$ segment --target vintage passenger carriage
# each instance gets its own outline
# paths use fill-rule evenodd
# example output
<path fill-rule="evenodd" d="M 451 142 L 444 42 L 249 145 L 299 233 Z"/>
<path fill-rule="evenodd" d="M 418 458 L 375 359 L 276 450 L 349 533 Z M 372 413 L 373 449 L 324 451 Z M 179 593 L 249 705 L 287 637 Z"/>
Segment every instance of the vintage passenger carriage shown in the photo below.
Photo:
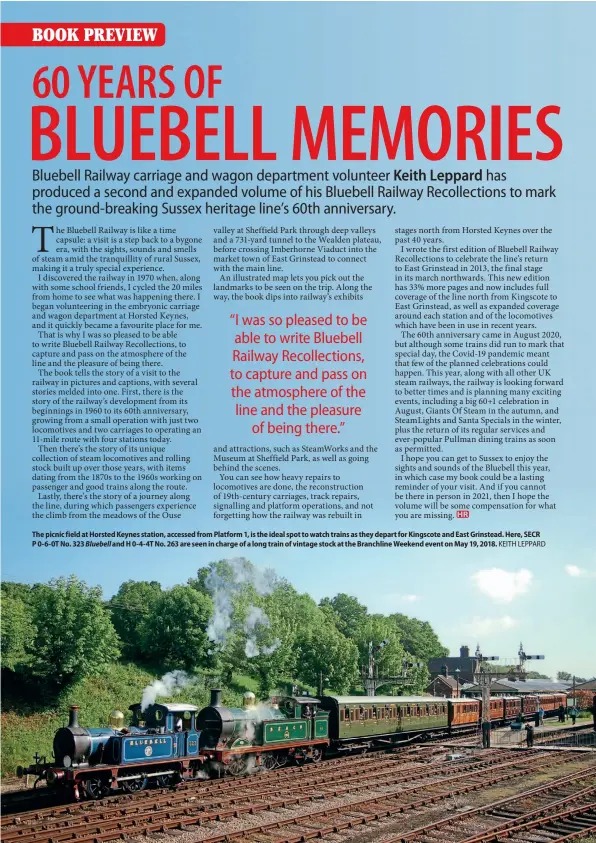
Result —
<path fill-rule="evenodd" d="M 476 700 L 463 698 L 464 699 L 449 699 L 449 724 L 450 730 L 455 730 L 467 727 L 477 726 L 480 719 L 480 701 Z"/>
<path fill-rule="evenodd" d="M 504 705 L 503 710 L 502 718 L 506 723 L 517 719 L 522 712 L 522 701 L 520 697 L 504 697 L 503 700 Z"/>
<path fill-rule="evenodd" d="M 540 694 L 539 697 L 540 705 L 547 715 L 554 713 L 558 710 L 561 705 L 566 709 L 567 707 L 567 695 L 564 693 L 555 693 L 551 694 Z"/>
<path fill-rule="evenodd" d="M 522 697 L 522 708 L 524 719 L 526 719 L 535 715 L 539 708 L 539 700 L 538 696 L 530 695 Z"/>
<path fill-rule="evenodd" d="M 332 743 L 338 742 L 339 748 L 344 748 L 356 742 L 361 743 L 367 738 L 388 741 L 395 740 L 404 733 L 416 733 L 444 729 L 448 727 L 448 700 L 434 697 L 405 697 L 323 696 L 320 707 L 329 712 L 329 732 Z"/>

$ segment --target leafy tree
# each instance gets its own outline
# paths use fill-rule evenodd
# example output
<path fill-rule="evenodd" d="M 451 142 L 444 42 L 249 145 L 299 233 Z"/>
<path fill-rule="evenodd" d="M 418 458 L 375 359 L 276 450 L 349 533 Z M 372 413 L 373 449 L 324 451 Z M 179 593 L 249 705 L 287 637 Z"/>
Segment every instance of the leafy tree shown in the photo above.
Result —
<path fill-rule="evenodd" d="M 74 576 L 52 580 L 46 585 L 37 585 L 33 591 L 33 604 L 36 632 L 33 647 L 33 670 L 37 675 L 49 678 L 61 685 L 76 678 L 100 673 L 104 666 L 116 660 L 120 652 L 119 641 L 108 612 L 103 603 L 101 589 L 87 585 Z"/>
<path fill-rule="evenodd" d="M 143 645 L 142 636 L 143 626 L 154 613 L 162 592 L 160 583 L 153 581 L 140 581 L 128 580 L 121 585 L 117 593 L 108 603 L 110 610 L 113 624 L 122 642 L 125 655 L 132 660 L 137 660 L 143 658 Z"/>
<path fill-rule="evenodd" d="M 2 667 L 16 670 L 30 663 L 36 631 L 31 615 L 31 609 L 23 600 L 16 596 L 3 595 L 1 606 L 1 649 Z"/>
<path fill-rule="evenodd" d="M 444 657 L 449 655 L 449 650 L 441 644 L 430 623 L 398 613 L 389 616 L 396 627 L 400 641 L 406 650 L 417 660 L 427 663 L 430 659 Z"/>
<path fill-rule="evenodd" d="M 320 603 L 321 608 L 330 609 L 333 611 L 336 626 L 343 635 L 349 638 L 353 638 L 357 636 L 357 631 L 367 616 L 367 608 L 359 602 L 356 598 L 345 593 L 340 593 L 333 598 L 323 598 Z"/>
<path fill-rule="evenodd" d="M 573 683 L 574 675 L 569 672 L 565 671 L 559 671 L 557 674 L 557 680 L 562 681 Z M 581 684 L 589 680 L 585 679 L 587 678 L 575 676 L 575 680 L 576 684 Z"/>
<path fill-rule="evenodd" d="M 15 582 L 5 581 L 0 584 L 2 595 L 2 597 L 10 597 L 22 600 L 25 604 L 29 605 L 32 603 L 33 595 L 36 586 Z"/>
<path fill-rule="evenodd" d="M 258 598 L 258 602 L 267 617 L 269 626 L 263 626 L 258 630 L 256 639 L 260 652 L 257 656 L 245 660 L 247 671 L 257 679 L 261 698 L 268 697 L 283 679 L 298 679 L 300 655 L 298 644 L 299 637 L 312 621 L 313 612 L 316 611 L 316 604 L 309 595 L 297 593 L 295 589 L 285 581 L 281 581 L 269 595 Z"/>
<path fill-rule="evenodd" d="M 340 632 L 324 610 L 318 608 L 313 615 L 313 621 L 298 637 L 297 645 L 299 649 L 298 666 L 298 677 L 302 682 L 318 688 L 321 681 L 324 687 L 330 687 L 337 693 L 346 693 L 355 682 L 358 675 L 358 650 L 354 642 L 348 639 Z"/>
<path fill-rule="evenodd" d="M 379 614 L 373 614 L 366 617 L 359 627 L 355 641 L 359 654 L 361 664 L 367 664 L 369 657 L 369 647 L 371 643 L 375 653 L 375 662 L 378 669 L 379 675 L 392 676 L 400 676 L 403 671 L 403 663 L 406 658 L 406 653 L 399 639 L 398 633 L 393 622 L 386 616 Z"/>
<path fill-rule="evenodd" d="M 168 669 L 193 669 L 206 663 L 209 642 L 206 631 L 213 604 L 208 596 L 187 585 L 178 585 L 161 594 L 155 602 L 151 615 L 145 618 L 139 631 L 140 644 L 144 658 L 158 662 Z"/>
<path fill-rule="evenodd" d="M 276 576 L 273 571 L 259 568 L 243 558 L 221 560 L 199 570 L 196 579 L 189 580 L 189 585 L 199 593 L 210 597 L 214 610 L 207 630 L 212 641 L 210 662 L 213 670 L 220 673 L 224 682 L 230 683 L 235 672 L 248 673 L 257 679 L 261 696 L 266 696 L 279 680 L 279 676 L 288 676 L 294 662 L 292 609 L 295 592 L 286 581 Z"/>

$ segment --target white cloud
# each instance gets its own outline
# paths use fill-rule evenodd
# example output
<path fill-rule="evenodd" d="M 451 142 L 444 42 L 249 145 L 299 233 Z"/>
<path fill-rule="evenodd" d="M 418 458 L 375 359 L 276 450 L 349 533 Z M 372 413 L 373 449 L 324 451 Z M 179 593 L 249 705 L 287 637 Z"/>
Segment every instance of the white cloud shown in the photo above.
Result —
<path fill-rule="evenodd" d="M 480 592 L 486 595 L 496 602 L 509 603 L 522 594 L 526 593 L 529 589 L 533 579 L 533 573 L 525 568 L 515 572 L 497 568 L 492 568 L 478 571 L 470 577 Z"/>
<path fill-rule="evenodd" d="M 480 638 L 501 631 L 507 631 L 519 626 L 519 621 L 507 615 L 498 618 L 480 617 L 475 617 L 467 624 L 465 624 L 465 630 L 472 636 Z"/>
<path fill-rule="evenodd" d="M 596 577 L 596 573 L 583 568 L 578 567 L 574 565 L 568 565 L 564 567 L 566 572 L 569 576 L 578 578 L 581 577 L 588 578 L 592 578 Z"/>
<path fill-rule="evenodd" d="M 422 600 L 422 597 L 416 594 L 405 594 L 390 592 L 380 596 L 384 603 L 392 604 L 396 602 L 404 602 L 413 603 Z"/>

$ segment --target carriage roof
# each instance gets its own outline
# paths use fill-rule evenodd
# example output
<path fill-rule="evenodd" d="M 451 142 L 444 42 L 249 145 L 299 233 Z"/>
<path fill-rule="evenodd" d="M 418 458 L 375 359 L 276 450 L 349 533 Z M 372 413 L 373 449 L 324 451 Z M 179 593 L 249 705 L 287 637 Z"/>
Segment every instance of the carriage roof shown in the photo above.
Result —
<path fill-rule="evenodd" d="M 152 708 L 156 709 L 164 709 L 169 713 L 176 713 L 188 711 L 191 712 L 195 712 L 199 711 L 199 707 L 193 704 L 177 703 L 154 703 L 146 707 L 145 711 Z M 140 703 L 137 703 L 130 706 L 128 709 L 135 712 L 140 709 Z"/>
<path fill-rule="evenodd" d="M 335 702 L 339 705 L 383 705 L 400 704 L 405 705 L 410 704 L 435 702 L 446 702 L 446 698 L 441 698 L 430 696 L 400 696 L 402 697 L 378 696 L 371 697 L 363 696 L 325 696 L 323 700 L 331 700 Z"/>

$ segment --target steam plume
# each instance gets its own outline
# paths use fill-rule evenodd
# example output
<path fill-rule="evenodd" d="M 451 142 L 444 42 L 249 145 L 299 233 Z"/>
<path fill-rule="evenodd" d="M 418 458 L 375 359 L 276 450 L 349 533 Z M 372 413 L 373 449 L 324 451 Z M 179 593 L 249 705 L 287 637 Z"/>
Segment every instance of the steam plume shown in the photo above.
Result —
<path fill-rule="evenodd" d="M 212 568 L 206 580 L 206 586 L 212 597 L 214 610 L 207 629 L 207 634 L 210 640 L 217 644 L 224 645 L 232 625 L 234 610 L 234 598 L 241 593 L 245 586 L 252 586 L 261 597 L 273 592 L 276 582 L 274 570 L 256 568 L 243 558 L 226 560 L 226 565 L 231 576 L 221 576 L 216 567 Z M 252 658 L 260 654 L 269 654 L 275 651 L 281 642 L 277 638 L 270 646 L 259 646 L 257 639 L 258 628 L 270 628 L 270 620 L 261 608 L 251 605 L 248 609 L 243 625 L 243 630 L 246 636 L 245 651 L 247 657 Z"/>
<path fill-rule="evenodd" d="M 192 683 L 192 678 L 182 670 L 175 670 L 167 673 L 159 679 L 155 680 L 143 689 L 141 700 L 141 711 L 145 711 L 148 707 L 153 704 L 158 696 L 167 697 L 178 694 L 184 688 Z"/>

